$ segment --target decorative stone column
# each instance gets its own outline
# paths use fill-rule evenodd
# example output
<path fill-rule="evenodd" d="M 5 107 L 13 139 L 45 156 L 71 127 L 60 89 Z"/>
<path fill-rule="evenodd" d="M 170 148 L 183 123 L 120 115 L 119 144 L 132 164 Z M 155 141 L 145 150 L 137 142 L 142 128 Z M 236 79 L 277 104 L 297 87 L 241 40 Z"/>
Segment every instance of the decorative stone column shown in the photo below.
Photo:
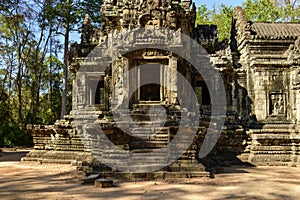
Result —
<path fill-rule="evenodd" d="M 168 80 L 169 78 L 168 85 L 168 100 L 170 104 L 175 104 L 177 100 L 177 73 L 174 72 L 177 72 L 177 59 L 176 57 L 172 55 L 169 59 L 169 73 Z"/>

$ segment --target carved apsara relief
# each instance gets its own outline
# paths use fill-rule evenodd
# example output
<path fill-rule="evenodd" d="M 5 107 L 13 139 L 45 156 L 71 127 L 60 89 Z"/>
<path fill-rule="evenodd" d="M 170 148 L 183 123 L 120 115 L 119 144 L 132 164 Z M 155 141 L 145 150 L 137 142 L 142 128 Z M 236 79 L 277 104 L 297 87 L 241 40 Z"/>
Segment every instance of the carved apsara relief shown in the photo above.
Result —
<path fill-rule="evenodd" d="M 286 114 L 284 112 L 284 95 L 281 93 L 272 93 L 274 94 L 270 94 L 270 114 L 273 115 L 282 115 Z"/>

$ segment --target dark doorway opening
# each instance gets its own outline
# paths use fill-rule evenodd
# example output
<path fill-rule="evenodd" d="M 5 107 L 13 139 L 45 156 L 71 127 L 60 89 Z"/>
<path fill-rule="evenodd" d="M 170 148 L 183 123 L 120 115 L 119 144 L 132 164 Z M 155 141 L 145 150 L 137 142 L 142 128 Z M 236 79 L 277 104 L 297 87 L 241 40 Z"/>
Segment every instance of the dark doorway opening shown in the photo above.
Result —
<path fill-rule="evenodd" d="M 141 66 L 140 71 L 140 100 L 145 101 L 160 101 L 160 66 L 157 64 L 149 64 Z"/>
<path fill-rule="evenodd" d="M 105 81 L 102 80 L 98 81 L 95 95 L 95 104 L 103 104 L 104 102 L 104 82 Z"/>
<path fill-rule="evenodd" d="M 204 81 L 198 81 L 196 82 L 196 86 L 195 90 L 199 105 L 210 105 L 211 103 L 211 101 L 209 91 L 207 87 L 207 86 Z"/>

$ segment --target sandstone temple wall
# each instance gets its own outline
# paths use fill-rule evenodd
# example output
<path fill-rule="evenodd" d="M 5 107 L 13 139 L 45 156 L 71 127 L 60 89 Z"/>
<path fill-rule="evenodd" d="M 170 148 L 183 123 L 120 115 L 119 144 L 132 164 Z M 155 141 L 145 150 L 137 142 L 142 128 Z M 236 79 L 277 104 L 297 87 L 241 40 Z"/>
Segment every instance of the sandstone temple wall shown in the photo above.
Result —
<path fill-rule="evenodd" d="M 194 127 L 198 130 L 195 139 L 183 155 L 166 170 L 178 170 L 178 165 L 187 170 L 204 170 L 196 164 L 200 160 L 197 156 L 209 128 L 220 117 L 225 117 L 220 138 L 208 157 L 216 155 L 229 154 L 256 165 L 299 165 L 300 159 L 299 151 L 300 139 L 299 131 L 300 117 L 300 61 L 299 57 L 300 39 L 300 23 L 259 23 L 247 21 L 245 11 L 239 7 L 235 8 L 232 23 L 232 32 L 230 44 L 218 42 L 217 27 L 213 25 L 195 25 L 196 6 L 189 1 L 182 0 L 168 2 L 156 0 L 151 3 L 144 1 L 135 2 L 131 5 L 126 1 L 105 1 L 102 7 L 103 23 L 101 30 L 92 27 L 89 17 L 85 18 L 82 28 L 81 44 L 72 44 L 70 51 L 70 69 L 73 79 L 73 107 L 69 117 L 64 120 L 58 120 L 55 126 L 29 125 L 28 130 L 33 134 L 35 149 L 23 160 L 70 162 L 74 160 L 92 162 L 93 158 L 84 144 L 78 125 L 83 126 L 92 121 L 100 124 L 106 135 L 120 148 L 137 152 L 147 151 L 164 147 L 173 139 L 181 119 L 187 119 L 187 127 Z M 215 77 L 205 77 L 197 72 L 191 64 L 170 49 L 180 52 L 188 59 L 195 59 L 205 67 L 210 67 L 219 72 L 222 78 L 226 92 L 226 116 L 211 116 L 213 96 L 218 97 L 218 93 L 214 94 L 208 91 L 206 79 L 217 89 Z M 197 103 L 192 99 L 192 95 L 179 80 L 179 76 L 173 71 L 181 73 L 198 95 Z M 191 123 L 191 118 L 196 115 L 188 107 L 195 104 L 200 107 L 199 123 Z M 151 117 L 166 117 L 166 124 L 159 120 L 151 123 L 154 128 L 135 127 L 134 123 L 141 126 L 148 125 Z M 142 81 L 150 77 L 164 86 L 143 87 Z M 160 49 L 150 48 L 130 50 L 134 46 L 159 44 Z M 118 127 L 118 123 L 136 135 L 136 138 L 125 135 Z M 185 33 L 205 49 L 205 57 L 202 49 L 183 37 Z M 112 109 L 122 104 L 127 98 L 129 108 L 120 107 L 115 114 Z M 141 141 L 142 134 L 153 134 L 153 131 L 158 134 Z M 146 31 L 154 32 L 153 38 L 144 38 Z M 153 69 L 149 76 L 141 73 L 149 67 Z M 182 93 L 187 104 L 179 104 Z M 118 158 L 119 152 L 109 152 Z M 160 111 L 161 107 L 165 109 L 166 115 Z M 105 54 L 113 54 L 114 60 Z M 90 137 L 88 142 L 96 139 Z M 141 27 L 143 32 L 136 31 Z M 73 120 L 77 119 L 77 127 Z M 193 52 L 198 52 L 193 58 Z M 154 161 L 157 155 L 152 155 Z"/>

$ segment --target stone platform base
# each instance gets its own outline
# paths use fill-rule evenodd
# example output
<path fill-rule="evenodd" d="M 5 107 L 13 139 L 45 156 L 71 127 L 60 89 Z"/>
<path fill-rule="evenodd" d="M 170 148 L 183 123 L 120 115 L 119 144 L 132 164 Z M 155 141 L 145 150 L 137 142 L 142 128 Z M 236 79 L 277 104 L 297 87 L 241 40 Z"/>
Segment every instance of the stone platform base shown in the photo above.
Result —
<path fill-rule="evenodd" d="M 199 172 L 195 171 L 185 172 L 171 172 L 159 171 L 157 172 L 139 173 L 119 172 L 99 172 L 99 173 L 101 177 L 118 179 L 135 180 L 143 179 L 144 180 L 163 179 L 182 178 L 188 178 L 205 177 L 209 177 L 211 173 L 207 172 Z"/>
<path fill-rule="evenodd" d="M 250 152 L 248 160 L 252 164 L 260 166 L 298 166 L 300 163 L 300 138 L 299 134 L 297 130 L 294 126 L 287 124 L 267 124 L 264 128 L 259 130 L 253 129 L 248 131 L 251 141 Z"/>
<path fill-rule="evenodd" d="M 67 164 L 71 164 L 75 162 L 81 162 L 90 159 L 91 157 L 90 153 L 85 152 L 81 151 L 64 151 L 36 150 L 31 150 L 26 156 L 21 159 L 21 161 L 30 161 L 44 163 L 50 163 Z"/>

